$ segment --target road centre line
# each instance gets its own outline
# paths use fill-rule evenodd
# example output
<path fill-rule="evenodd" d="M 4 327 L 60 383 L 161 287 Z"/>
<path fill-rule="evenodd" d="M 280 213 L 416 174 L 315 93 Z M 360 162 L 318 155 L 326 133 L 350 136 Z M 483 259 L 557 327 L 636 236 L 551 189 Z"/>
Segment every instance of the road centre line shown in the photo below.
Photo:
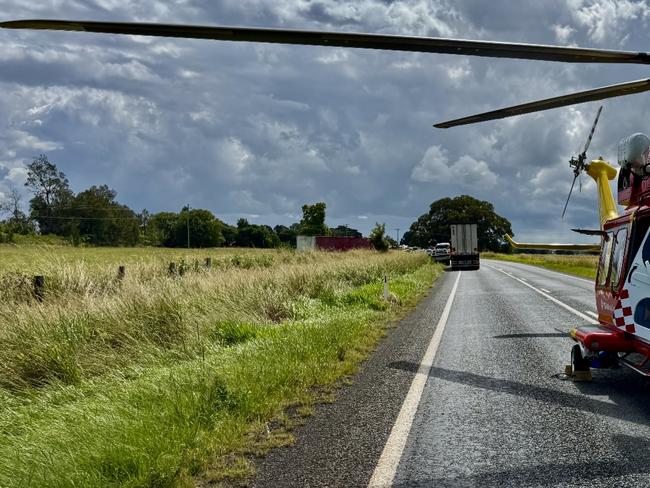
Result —
<path fill-rule="evenodd" d="M 446 325 L 457 290 L 461 272 L 458 274 L 427 349 L 420 363 L 393 427 L 368 485 L 369 488 L 387 487 L 391 486 L 397 471 L 420 401 L 426 383 Z"/>
<path fill-rule="evenodd" d="M 518 281 L 553 302 L 570 312 L 579 317 L 583 319 L 588 321 L 589 323 L 593 323 L 593 318 L 588 316 L 559 300 L 528 283 L 505 271 L 500 271 L 502 273 Z M 499 269 L 496 268 L 487 264 L 484 265 L 499 272 Z"/>

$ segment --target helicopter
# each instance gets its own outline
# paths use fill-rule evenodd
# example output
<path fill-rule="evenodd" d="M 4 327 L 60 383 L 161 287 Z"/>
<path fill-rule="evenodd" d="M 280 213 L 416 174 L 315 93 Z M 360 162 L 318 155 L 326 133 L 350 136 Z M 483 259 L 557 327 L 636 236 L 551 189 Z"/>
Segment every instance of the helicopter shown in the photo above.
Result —
<path fill-rule="evenodd" d="M 643 134 L 634 134 L 620 141 L 618 155 L 619 170 L 600 158 L 588 162 L 586 153 L 600 113 L 600 109 L 583 152 L 569 162 L 574 174 L 567 205 L 577 178 L 584 172 L 595 180 L 599 199 L 600 228 L 596 230 L 575 229 L 579 233 L 601 237 L 600 244 L 528 244 L 515 242 L 510 236 L 505 236 L 514 247 L 598 251 L 600 256 L 595 284 L 595 296 L 598 313 L 598 324 L 591 324 L 571 329 L 570 336 L 577 342 L 570 351 L 573 371 L 587 372 L 593 367 L 610 367 L 620 363 L 645 376 L 650 376 L 650 177 L 650 138 Z M 82 21 L 75 20 L 18 20 L 0 22 L 0 28 L 72 31 L 96 33 L 201 39 L 223 41 L 310 45 L 533 60 L 573 63 L 650 64 L 650 53 L 559 46 L 426 37 L 227 26 L 204 26 L 149 23 Z M 530 102 L 433 124 L 442 129 L 494 120 L 577 104 L 650 91 L 650 79 L 642 79 Z M 626 207 L 619 216 L 610 184 L 618 176 L 618 203 Z"/>

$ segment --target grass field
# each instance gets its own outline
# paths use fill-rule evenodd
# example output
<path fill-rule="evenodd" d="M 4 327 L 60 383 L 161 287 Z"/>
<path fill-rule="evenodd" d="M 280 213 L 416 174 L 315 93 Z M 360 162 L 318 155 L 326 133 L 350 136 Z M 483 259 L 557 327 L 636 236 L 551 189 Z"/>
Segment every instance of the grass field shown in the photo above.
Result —
<path fill-rule="evenodd" d="M 482 253 L 481 256 L 487 259 L 495 259 L 522 263 L 580 276 L 591 279 L 595 279 L 598 262 L 598 256 L 590 255 L 566 255 L 544 254 L 510 254 Z"/>
<path fill-rule="evenodd" d="M 247 476 L 251 471 L 248 455 L 293 441 L 287 430 L 295 420 L 285 409 L 305 415 L 343 376 L 351 374 L 384 333 L 386 324 L 413 306 L 442 271 L 423 255 L 397 252 L 299 253 L 288 251 L 105 249 L 35 248 L 0 247 L 0 486 L 185 486 Z M 42 304 L 31 296 L 31 274 L 45 275 L 47 290 Z M 168 276 L 167 263 L 183 259 L 188 265 L 184 276 Z M 391 294 L 389 302 L 382 301 L 382 275 L 389 275 Z M 212 268 L 194 267 L 193 260 L 214 259 Z M 117 280 L 115 270 L 120 263 L 128 267 L 124 280 Z"/>

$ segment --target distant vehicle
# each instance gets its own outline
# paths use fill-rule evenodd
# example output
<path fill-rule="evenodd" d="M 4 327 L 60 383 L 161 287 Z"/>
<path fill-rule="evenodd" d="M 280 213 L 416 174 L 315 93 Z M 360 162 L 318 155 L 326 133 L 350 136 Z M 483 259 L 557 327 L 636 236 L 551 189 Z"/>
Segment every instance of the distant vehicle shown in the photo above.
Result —
<path fill-rule="evenodd" d="M 448 265 L 450 264 L 450 259 L 451 243 L 438 243 L 433 250 L 432 256 L 436 262 L 442 262 Z"/>
<path fill-rule="evenodd" d="M 477 233 L 477 223 L 458 224 L 451 224 L 451 235 L 450 264 L 452 269 L 465 269 L 478 270 L 480 266 Z"/>

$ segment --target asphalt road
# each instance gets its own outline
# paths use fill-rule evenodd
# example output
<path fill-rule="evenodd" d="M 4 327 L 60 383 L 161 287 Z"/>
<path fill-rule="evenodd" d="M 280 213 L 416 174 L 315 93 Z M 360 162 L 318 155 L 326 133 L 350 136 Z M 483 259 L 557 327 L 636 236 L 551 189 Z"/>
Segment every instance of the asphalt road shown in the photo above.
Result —
<path fill-rule="evenodd" d="M 352 385 L 342 390 L 336 403 L 320 407 L 317 414 L 296 431 L 296 446 L 276 450 L 259 462 L 255 487 L 367 487 L 379 463 L 381 467 L 387 451 L 393 451 L 396 470 L 390 472 L 393 487 L 591 487 L 610 486 L 650 487 L 650 383 L 626 368 L 594 372 L 592 383 L 575 383 L 557 378 L 569 361 L 571 342 L 566 333 L 573 326 L 586 323 L 595 311 L 592 283 L 585 280 L 513 263 L 483 261 L 481 271 L 461 273 L 438 348 L 430 364 L 420 365 L 444 310 L 459 273 L 447 272 L 424 302 L 392 331 L 358 373 Z M 423 387 L 413 410 L 412 424 L 404 423 L 400 411 L 413 381 L 419 377 Z M 385 447 L 391 432 L 404 431 L 404 442 Z"/>

